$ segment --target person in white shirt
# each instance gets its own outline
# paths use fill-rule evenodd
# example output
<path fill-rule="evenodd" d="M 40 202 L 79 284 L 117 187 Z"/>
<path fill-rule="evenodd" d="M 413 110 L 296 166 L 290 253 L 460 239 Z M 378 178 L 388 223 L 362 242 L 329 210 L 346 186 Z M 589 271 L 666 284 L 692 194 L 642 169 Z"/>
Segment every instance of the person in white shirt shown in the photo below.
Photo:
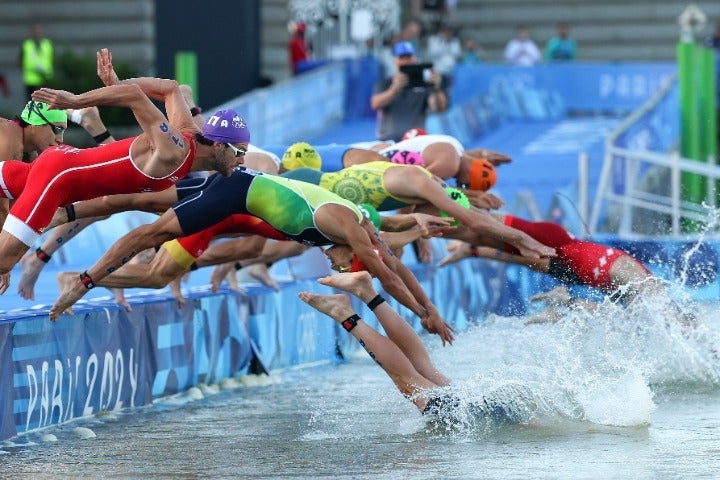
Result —
<path fill-rule="evenodd" d="M 507 43 L 504 54 L 505 60 L 510 63 L 521 66 L 532 66 L 541 61 L 542 57 L 541 52 L 533 40 L 530 39 L 528 30 L 523 26 L 519 26 L 516 31 L 516 36 Z"/>
<path fill-rule="evenodd" d="M 453 33 L 452 29 L 445 22 L 439 22 L 436 33 L 428 38 L 428 57 L 433 64 L 434 68 L 441 74 L 443 81 L 443 87 L 447 87 L 456 65 L 462 56 L 463 52 L 461 42 Z"/>

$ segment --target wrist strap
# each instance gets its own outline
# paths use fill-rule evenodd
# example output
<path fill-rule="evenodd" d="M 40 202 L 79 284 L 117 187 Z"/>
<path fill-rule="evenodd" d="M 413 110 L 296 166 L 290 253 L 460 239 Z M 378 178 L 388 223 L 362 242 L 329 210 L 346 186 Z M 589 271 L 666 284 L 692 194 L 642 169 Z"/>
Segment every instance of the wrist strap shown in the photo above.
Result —
<path fill-rule="evenodd" d="M 375 308 L 381 304 L 386 301 L 380 294 L 378 294 L 371 300 L 366 304 L 371 311 L 374 311 Z"/>
<path fill-rule="evenodd" d="M 189 109 L 192 116 L 196 116 L 201 113 L 202 113 L 202 109 L 200 107 L 196 106 Z"/>
<path fill-rule="evenodd" d="M 86 270 L 85 272 L 81 273 L 80 276 L 81 283 L 89 290 L 95 287 L 95 285 L 92 279 L 87 272 Z"/>
<path fill-rule="evenodd" d="M 478 249 L 476 246 L 472 246 L 470 249 L 470 255 L 473 257 L 478 257 Z"/>
<path fill-rule="evenodd" d="M 361 319 L 358 314 L 353 314 L 353 315 L 349 317 L 341 323 L 341 324 L 346 331 L 349 332 L 354 328 L 357 326 L 357 321 L 361 320 Z"/>
<path fill-rule="evenodd" d="M 70 222 L 74 221 L 76 219 L 76 215 L 74 207 L 74 204 L 70 204 L 65 207 L 67 217 L 67 221 Z"/>
<path fill-rule="evenodd" d="M 48 263 L 52 256 L 48 254 L 41 249 L 43 248 L 38 247 L 35 252 L 38 259 L 45 263 Z"/>
<path fill-rule="evenodd" d="M 93 137 L 94 141 L 98 144 L 111 137 L 112 136 L 110 132 L 106 128 L 106 131 Z"/>
<path fill-rule="evenodd" d="M 74 123 L 80 125 L 82 120 L 82 115 L 78 109 L 74 109 L 70 117 L 70 120 Z"/>

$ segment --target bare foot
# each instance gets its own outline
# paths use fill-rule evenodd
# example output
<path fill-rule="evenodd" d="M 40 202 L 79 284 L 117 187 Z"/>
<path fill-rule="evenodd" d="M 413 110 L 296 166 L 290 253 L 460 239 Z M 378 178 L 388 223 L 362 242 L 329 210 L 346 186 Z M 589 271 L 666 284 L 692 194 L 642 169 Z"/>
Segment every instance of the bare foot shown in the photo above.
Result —
<path fill-rule="evenodd" d="M 132 312 L 132 307 L 127 301 L 124 295 L 124 288 L 108 288 L 108 289 L 113 295 L 115 299 L 116 304 L 125 308 L 126 312 Z"/>
<path fill-rule="evenodd" d="M 231 290 L 235 291 L 244 295 L 247 295 L 247 291 L 240 286 L 237 277 L 237 271 L 233 268 L 230 269 L 225 277 L 225 281 L 227 282 L 228 286 Z"/>
<path fill-rule="evenodd" d="M 184 308 L 186 301 L 182 293 L 181 287 L 182 275 L 172 280 L 169 284 L 173 297 L 177 300 L 179 308 Z"/>
<path fill-rule="evenodd" d="M 372 285 L 372 276 L 366 271 L 354 272 L 338 273 L 318 279 L 318 283 L 354 294 L 362 300 L 367 301 L 377 294 Z"/>
<path fill-rule="evenodd" d="M 210 282 L 211 280 L 211 288 L 214 293 L 218 291 L 219 288 L 226 276 L 229 271 L 234 268 L 234 263 L 228 263 L 215 266 L 211 275 Z"/>
<path fill-rule="evenodd" d="M 244 291 L 239 285 L 236 272 L 234 269 L 230 269 L 226 275 L 225 279 L 230 289 L 237 291 Z"/>
<path fill-rule="evenodd" d="M 344 294 L 325 295 L 323 294 L 315 294 L 308 292 L 299 292 L 298 297 L 302 300 L 317 310 L 329 316 L 338 322 L 342 322 L 350 316 L 355 314 L 351 306 L 349 297 Z"/>
<path fill-rule="evenodd" d="M 10 278 L 11 274 L 12 273 L 8 272 L 4 274 L 0 274 L 0 295 L 4 294 L 7 289 L 9 288 L 10 282 Z"/>
<path fill-rule="evenodd" d="M 270 274 L 268 268 L 265 264 L 253 264 L 243 269 L 250 276 L 258 280 L 265 285 L 270 287 L 279 292 L 280 287 Z"/>
<path fill-rule="evenodd" d="M 38 258 L 33 250 L 21 259 L 21 276 L 18 288 L 18 292 L 23 299 L 30 300 L 35 300 L 34 290 L 34 286 L 38 278 L 40 273 L 46 264 Z"/>
<path fill-rule="evenodd" d="M 51 321 L 56 321 L 62 313 L 66 312 L 72 314 L 71 306 L 87 292 L 87 288 L 81 282 L 79 278 L 79 272 L 62 272 L 57 275 L 57 280 L 60 287 L 60 295 L 58 299 L 52 307 L 49 316 Z"/>

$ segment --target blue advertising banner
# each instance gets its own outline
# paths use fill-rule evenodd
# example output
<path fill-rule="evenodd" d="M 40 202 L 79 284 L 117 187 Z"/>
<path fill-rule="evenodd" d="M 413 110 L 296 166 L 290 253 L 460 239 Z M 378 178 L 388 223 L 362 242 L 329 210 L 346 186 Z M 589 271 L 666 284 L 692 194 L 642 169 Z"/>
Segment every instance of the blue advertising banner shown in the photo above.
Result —
<path fill-rule="evenodd" d="M 584 111 L 605 111 L 612 112 L 633 110 L 649 99 L 676 70 L 675 62 L 639 63 L 575 63 L 544 64 L 532 67 L 520 67 L 494 64 L 472 65 L 460 65 L 455 69 L 451 94 L 455 105 L 476 96 L 484 94 L 499 88 L 520 93 L 525 88 L 558 92 L 568 109 Z"/>
<path fill-rule="evenodd" d="M 13 375 L 10 374 L 13 370 L 12 361 L 12 351 L 11 338 L 12 324 L 0 324 L 0 373 L 0 411 L 0 439 L 5 439 L 13 437 L 17 433 L 13 416 L 13 403 L 15 397 L 13 387 Z"/>
<path fill-rule="evenodd" d="M 26 431 L 68 421 L 74 418 L 86 416 L 102 411 L 120 409 L 144 404 L 146 396 L 140 390 L 141 384 L 139 351 L 134 345 L 136 322 L 120 321 L 118 311 L 104 311 L 65 319 L 56 323 L 49 322 L 46 318 L 30 322 L 18 322 L 14 325 L 12 341 L 14 404 L 14 420 L 18 432 Z"/>

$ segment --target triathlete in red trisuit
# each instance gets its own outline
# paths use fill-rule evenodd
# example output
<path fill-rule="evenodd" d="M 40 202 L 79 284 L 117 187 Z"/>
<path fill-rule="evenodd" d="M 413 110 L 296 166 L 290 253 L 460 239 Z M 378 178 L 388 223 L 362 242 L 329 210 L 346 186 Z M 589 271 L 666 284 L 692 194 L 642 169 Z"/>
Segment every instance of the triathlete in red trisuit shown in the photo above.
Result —
<path fill-rule="evenodd" d="M 228 176 L 241 161 L 249 141 L 248 130 L 243 120 L 232 110 L 224 110 L 210 116 L 201 134 L 194 122 L 176 81 L 156 78 L 138 78 L 119 81 L 112 68 L 111 55 L 106 49 L 98 53 L 98 74 L 108 86 L 78 95 L 63 91 L 43 88 L 33 93 L 33 99 L 45 102 L 52 108 L 80 108 L 96 105 L 124 106 L 131 108 L 144 133 L 129 140 L 91 149 L 78 149 L 62 145 L 46 150 L 32 164 L 24 190 L 16 199 L 0 235 L 0 295 L 9 287 L 9 272 L 49 223 L 57 207 L 81 200 L 109 194 L 162 190 L 172 185 L 190 170 L 216 170 Z M 153 103 L 150 98 L 166 102 L 167 119 Z"/>

